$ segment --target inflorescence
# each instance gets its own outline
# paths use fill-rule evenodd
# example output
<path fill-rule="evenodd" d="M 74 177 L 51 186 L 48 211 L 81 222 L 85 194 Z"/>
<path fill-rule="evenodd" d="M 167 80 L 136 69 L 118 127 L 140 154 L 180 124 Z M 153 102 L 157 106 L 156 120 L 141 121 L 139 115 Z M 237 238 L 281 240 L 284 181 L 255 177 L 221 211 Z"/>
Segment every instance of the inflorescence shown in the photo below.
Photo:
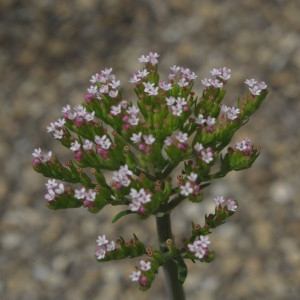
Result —
<path fill-rule="evenodd" d="M 194 81 L 198 76 L 189 69 L 173 65 L 166 81 L 160 80 L 158 73 L 158 53 L 150 53 L 139 58 L 144 67 L 133 73 L 129 81 L 133 86 L 138 101 L 131 101 L 124 97 L 120 88 L 120 82 L 112 72 L 112 68 L 105 69 L 91 76 L 90 85 L 84 98 L 84 104 L 73 107 L 66 105 L 62 110 L 62 117 L 48 126 L 47 131 L 73 153 L 73 159 L 63 163 L 52 152 L 44 153 L 39 147 L 33 151 L 33 166 L 36 171 L 50 178 L 46 184 L 45 200 L 50 209 L 70 208 L 84 206 L 92 213 L 96 213 L 107 205 L 126 205 L 128 209 L 122 211 L 114 218 L 113 222 L 128 214 L 135 214 L 142 219 L 168 213 L 186 199 L 192 202 L 201 202 L 203 198 L 203 190 L 212 180 L 223 177 L 232 170 L 240 170 L 251 167 L 259 153 L 259 148 L 252 145 L 250 139 L 246 138 L 232 146 L 228 146 L 235 132 L 248 121 L 249 117 L 256 111 L 267 94 L 267 84 L 251 79 L 244 81 L 248 87 L 247 94 L 240 98 L 236 106 L 228 106 L 222 103 L 227 82 L 231 77 L 231 70 L 224 67 L 211 70 L 211 77 L 200 80 L 204 87 L 202 95 L 197 97 L 193 91 Z M 166 241 L 165 247 L 170 251 L 161 251 L 145 245 L 134 235 L 130 242 L 122 238 L 110 241 L 103 235 L 98 236 L 95 256 L 99 262 L 130 257 L 147 256 L 130 275 L 131 281 L 138 281 L 141 289 L 148 289 L 154 279 L 155 274 L 168 258 L 177 257 L 208 262 L 214 258 L 214 253 L 208 249 L 210 242 L 208 235 L 212 229 L 220 225 L 239 208 L 237 201 L 220 196 L 215 198 L 215 212 L 205 216 L 205 222 L 203 226 L 193 223 L 190 237 L 186 238 L 180 248 L 176 247 L 174 241 Z M 174 175 L 174 168 L 181 166 L 182 173 Z M 108 183 L 104 172 L 112 172 Z M 218 171 L 210 171 L 215 164 L 219 167 Z"/>

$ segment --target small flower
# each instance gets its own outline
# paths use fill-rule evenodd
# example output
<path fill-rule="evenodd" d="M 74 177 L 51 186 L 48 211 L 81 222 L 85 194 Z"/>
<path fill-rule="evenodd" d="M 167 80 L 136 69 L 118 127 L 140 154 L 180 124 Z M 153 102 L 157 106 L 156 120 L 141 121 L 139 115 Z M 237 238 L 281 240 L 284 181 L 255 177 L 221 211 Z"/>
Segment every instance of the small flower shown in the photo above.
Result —
<path fill-rule="evenodd" d="M 235 106 L 229 107 L 225 105 L 222 105 L 221 108 L 221 112 L 226 115 L 229 120 L 236 120 L 234 119 L 238 118 L 239 112 L 240 114 L 240 109 L 233 107 Z"/>
<path fill-rule="evenodd" d="M 145 69 L 141 70 L 138 70 L 138 72 L 137 76 L 140 78 L 148 77 L 146 76 L 150 73 Z"/>
<path fill-rule="evenodd" d="M 97 193 L 92 189 L 89 189 L 85 194 L 85 198 L 88 202 L 89 201 L 93 202 L 96 198 Z"/>
<path fill-rule="evenodd" d="M 86 113 L 84 116 L 84 119 L 89 122 L 93 121 L 95 116 L 95 112 L 94 111 L 90 113 Z"/>
<path fill-rule="evenodd" d="M 227 200 L 227 201 L 226 205 L 228 210 L 230 211 L 234 211 L 232 212 L 236 211 L 237 207 L 238 207 L 235 201 L 230 198 Z"/>
<path fill-rule="evenodd" d="M 99 235 L 96 241 L 97 245 L 99 246 L 106 245 L 108 242 L 108 240 L 107 240 L 105 235 L 99 236 L 101 235 Z"/>
<path fill-rule="evenodd" d="M 194 150 L 195 148 L 196 152 L 200 153 L 204 148 L 202 144 L 198 142 L 194 145 Z"/>
<path fill-rule="evenodd" d="M 154 83 L 148 82 L 143 82 L 143 84 L 145 88 L 144 87 L 144 92 L 148 94 L 149 95 L 158 95 L 158 87 L 154 87 Z"/>
<path fill-rule="evenodd" d="M 205 120 L 204 117 L 201 113 L 200 115 L 199 113 L 198 118 L 195 118 L 195 123 L 202 125 L 203 124 L 206 122 L 206 118 Z"/>
<path fill-rule="evenodd" d="M 140 112 L 138 107 L 135 105 L 130 106 L 132 107 L 127 107 L 129 108 L 125 111 L 130 115 L 135 115 L 139 113 Z"/>
<path fill-rule="evenodd" d="M 133 143 L 140 143 L 141 141 L 142 132 L 140 132 L 137 134 L 134 133 L 130 139 Z"/>
<path fill-rule="evenodd" d="M 57 184 L 55 179 L 49 179 L 47 183 L 45 184 L 48 190 L 51 189 L 55 188 L 55 186 L 56 188 L 58 184 Z"/>
<path fill-rule="evenodd" d="M 198 176 L 196 173 L 191 172 L 187 177 L 190 181 L 195 182 Z"/>
<path fill-rule="evenodd" d="M 133 73 L 132 76 L 129 81 L 130 83 L 134 84 L 138 83 L 141 79 L 138 77 L 136 73 Z"/>
<path fill-rule="evenodd" d="M 186 196 L 190 195 L 193 191 L 193 187 L 192 189 L 191 184 L 188 180 L 185 184 L 186 185 L 181 185 L 180 188 L 181 192 L 180 190 L 180 194 Z"/>
<path fill-rule="evenodd" d="M 166 139 L 164 140 L 164 144 L 167 146 L 171 146 L 173 143 L 173 138 L 170 136 L 166 137 Z"/>
<path fill-rule="evenodd" d="M 63 127 L 66 121 L 66 120 L 62 118 L 63 119 L 58 119 L 58 121 L 54 123 L 55 125 L 55 126 L 59 127 Z"/>
<path fill-rule="evenodd" d="M 83 147 L 84 150 L 91 150 L 93 145 L 94 144 L 90 141 L 86 139 L 84 142 Z"/>
<path fill-rule="evenodd" d="M 65 189 L 63 184 L 61 183 L 57 186 L 59 187 L 55 189 L 55 193 L 58 194 L 63 194 L 63 193 Z"/>
<path fill-rule="evenodd" d="M 247 79 L 246 81 L 245 79 L 245 84 L 248 85 L 250 91 L 252 95 L 257 96 L 259 96 L 262 90 L 266 89 L 267 87 L 266 83 L 264 82 L 259 82 L 254 79 Z"/>
<path fill-rule="evenodd" d="M 251 150 L 251 146 L 250 149 L 249 150 L 250 143 L 250 138 L 246 138 L 244 139 L 240 142 L 238 142 L 236 143 L 236 147 L 235 147 L 236 149 L 241 151 L 250 150 Z"/>
<path fill-rule="evenodd" d="M 216 206 L 218 206 L 222 204 L 225 200 L 223 196 L 218 196 L 213 199 L 215 202 Z"/>
<path fill-rule="evenodd" d="M 199 242 L 203 248 L 207 248 L 207 246 L 211 243 L 209 239 L 209 236 L 200 236 L 200 238 Z"/>
<path fill-rule="evenodd" d="M 175 135 L 175 138 L 181 143 L 185 143 L 188 139 L 188 134 L 186 133 L 184 133 L 180 131 Z"/>
<path fill-rule="evenodd" d="M 143 188 L 138 191 L 136 189 L 132 188 L 131 188 L 129 196 L 131 200 L 131 202 L 129 205 L 132 211 L 138 211 L 143 203 L 144 204 L 145 204 L 151 201 L 151 194 L 147 194 Z"/>
<path fill-rule="evenodd" d="M 172 88 L 172 84 L 170 83 L 160 82 L 159 85 L 160 88 L 166 91 L 173 89 Z"/>
<path fill-rule="evenodd" d="M 209 126 L 213 126 L 215 124 L 216 120 L 216 119 L 209 116 L 208 116 L 206 120 L 206 124 Z"/>
<path fill-rule="evenodd" d="M 97 247 L 94 254 L 95 254 L 95 255 L 99 260 L 105 258 L 106 253 L 106 249 L 105 248 L 100 246 L 101 247 Z"/>
<path fill-rule="evenodd" d="M 84 187 L 79 190 L 75 189 L 75 192 L 74 197 L 79 200 L 81 199 L 85 199 L 85 195 L 86 197 L 85 193 L 86 191 Z"/>
<path fill-rule="evenodd" d="M 91 85 L 87 90 L 88 93 L 95 95 L 98 91 L 98 87 L 96 86 Z"/>
<path fill-rule="evenodd" d="M 204 162 L 208 164 L 212 161 L 213 161 L 214 155 L 211 148 L 207 148 L 207 149 L 201 151 L 201 158 Z"/>
<path fill-rule="evenodd" d="M 116 245 L 114 241 L 112 241 L 106 244 L 106 248 L 107 252 L 110 252 L 116 249 Z"/>
<path fill-rule="evenodd" d="M 110 114 L 115 116 L 121 113 L 121 106 L 120 104 L 117 106 L 111 106 L 111 109 Z"/>
<path fill-rule="evenodd" d="M 143 138 L 146 144 L 149 145 L 153 144 L 155 141 L 155 139 L 151 133 L 150 135 L 146 136 L 148 135 L 143 135 Z"/>
<path fill-rule="evenodd" d="M 183 112 L 182 107 L 182 106 L 178 104 L 176 105 L 171 106 L 172 114 L 175 116 L 180 116 L 182 113 Z"/>
<path fill-rule="evenodd" d="M 111 145 L 111 143 L 109 139 L 108 139 L 106 135 L 105 135 L 100 138 L 100 137 L 96 135 L 94 139 L 95 143 L 101 146 L 101 148 L 105 149 L 109 149 Z"/>
<path fill-rule="evenodd" d="M 185 78 L 180 78 L 182 79 L 178 80 L 177 84 L 182 87 L 187 86 L 189 84 Z"/>
<path fill-rule="evenodd" d="M 171 106 L 175 104 L 176 100 L 175 98 L 171 96 L 171 97 L 166 98 L 166 102 L 168 106 Z"/>
<path fill-rule="evenodd" d="M 71 143 L 71 145 L 70 150 L 74 152 L 80 150 L 81 146 L 81 144 L 79 144 L 79 143 L 76 139 L 76 141 Z"/>
<path fill-rule="evenodd" d="M 37 158 L 41 158 L 42 157 L 42 153 L 41 148 L 37 148 L 39 149 L 34 149 L 34 152 L 32 154 L 33 157 Z"/>
<path fill-rule="evenodd" d="M 44 196 L 46 200 L 50 202 L 51 201 L 55 199 L 55 192 L 52 190 L 48 190 L 48 193 Z"/>
<path fill-rule="evenodd" d="M 151 265 L 150 261 L 140 260 L 140 269 L 143 271 L 147 271 L 151 269 Z"/>
<path fill-rule="evenodd" d="M 128 119 L 128 123 L 133 126 L 137 126 L 139 121 L 139 118 L 135 115 L 131 115 L 130 119 L 129 117 Z"/>
<path fill-rule="evenodd" d="M 132 272 L 130 276 L 130 277 L 133 282 L 138 281 L 141 275 L 141 271 L 139 270 L 135 271 L 132 271 Z"/>
<path fill-rule="evenodd" d="M 64 131 L 63 133 L 63 130 L 55 130 L 53 136 L 54 138 L 58 139 L 62 139 Z"/>

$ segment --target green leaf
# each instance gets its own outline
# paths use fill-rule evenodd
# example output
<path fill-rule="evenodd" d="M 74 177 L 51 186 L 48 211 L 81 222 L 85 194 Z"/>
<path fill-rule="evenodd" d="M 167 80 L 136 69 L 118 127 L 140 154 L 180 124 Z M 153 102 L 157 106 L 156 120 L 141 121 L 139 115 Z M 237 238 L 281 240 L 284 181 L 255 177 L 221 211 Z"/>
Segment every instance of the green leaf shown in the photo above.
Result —
<path fill-rule="evenodd" d="M 112 221 L 112 223 L 114 223 L 119 219 L 124 216 L 132 213 L 135 213 L 130 210 L 124 210 L 126 211 L 122 211 L 115 216 Z"/>
<path fill-rule="evenodd" d="M 175 257 L 174 256 L 173 260 L 178 266 L 178 279 L 181 284 L 183 284 L 187 276 L 187 275 L 188 272 L 187 267 L 181 255 L 179 255 Z"/>

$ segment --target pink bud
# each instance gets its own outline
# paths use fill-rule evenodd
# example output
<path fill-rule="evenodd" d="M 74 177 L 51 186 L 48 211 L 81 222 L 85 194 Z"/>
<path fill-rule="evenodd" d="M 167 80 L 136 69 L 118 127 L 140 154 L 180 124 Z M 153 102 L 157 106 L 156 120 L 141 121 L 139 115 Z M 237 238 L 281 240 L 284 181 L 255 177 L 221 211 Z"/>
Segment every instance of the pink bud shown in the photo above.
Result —
<path fill-rule="evenodd" d="M 148 281 L 147 277 L 142 275 L 140 278 L 139 283 L 141 286 L 146 286 L 147 285 L 147 281 Z"/>
<path fill-rule="evenodd" d="M 87 104 L 93 97 L 93 95 L 91 93 L 87 93 L 84 98 Z"/>
<path fill-rule="evenodd" d="M 78 151 L 78 152 L 74 154 L 74 159 L 77 159 L 75 160 L 80 161 L 83 155 L 84 154 L 80 151 Z"/>
<path fill-rule="evenodd" d="M 33 162 L 34 167 L 38 167 L 37 166 L 41 165 L 41 163 L 39 159 L 35 158 L 34 157 Z"/>

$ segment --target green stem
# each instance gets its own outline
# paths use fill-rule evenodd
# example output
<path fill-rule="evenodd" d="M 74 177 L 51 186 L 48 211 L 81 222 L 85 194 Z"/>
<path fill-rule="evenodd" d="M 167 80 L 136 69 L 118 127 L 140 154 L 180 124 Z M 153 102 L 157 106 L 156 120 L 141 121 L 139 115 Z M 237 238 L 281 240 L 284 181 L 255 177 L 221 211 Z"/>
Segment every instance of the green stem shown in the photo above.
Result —
<path fill-rule="evenodd" d="M 183 285 L 179 282 L 178 277 L 178 269 L 177 265 L 173 260 L 169 259 L 165 263 L 163 267 L 164 271 L 167 291 L 168 300 L 185 300 L 185 295 Z M 171 225 L 170 214 L 167 214 L 161 217 L 156 217 L 156 221 L 160 250 L 167 253 L 168 249 L 165 245 L 166 240 L 171 239 L 173 240 L 173 235 L 171 229 Z"/>

